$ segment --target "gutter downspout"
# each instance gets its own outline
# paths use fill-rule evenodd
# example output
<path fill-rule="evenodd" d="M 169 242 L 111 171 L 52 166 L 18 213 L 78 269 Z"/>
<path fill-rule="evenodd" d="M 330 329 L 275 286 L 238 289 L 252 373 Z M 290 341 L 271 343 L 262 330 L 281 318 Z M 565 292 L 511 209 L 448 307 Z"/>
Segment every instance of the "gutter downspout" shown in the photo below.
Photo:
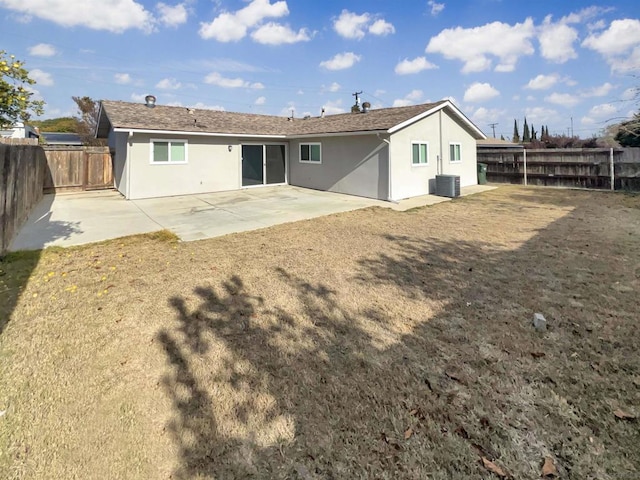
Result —
<path fill-rule="evenodd" d="M 130 193 L 130 184 L 131 176 L 130 174 L 131 168 L 130 149 L 132 141 L 133 135 L 133 131 L 130 130 L 128 133 L 126 158 L 125 160 L 127 163 L 127 177 L 126 194 L 126 198 L 129 199 L 131 194 Z"/>
<path fill-rule="evenodd" d="M 388 145 L 388 188 L 387 201 L 394 202 L 392 194 L 392 178 L 391 155 L 391 143 L 389 139 L 381 138 L 379 133 L 376 135 L 384 142 Z"/>
<path fill-rule="evenodd" d="M 442 109 L 440 109 L 438 113 L 439 113 L 439 164 L 437 170 L 437 174 L 443 174 L 443 148 L 442 119 Z"/>

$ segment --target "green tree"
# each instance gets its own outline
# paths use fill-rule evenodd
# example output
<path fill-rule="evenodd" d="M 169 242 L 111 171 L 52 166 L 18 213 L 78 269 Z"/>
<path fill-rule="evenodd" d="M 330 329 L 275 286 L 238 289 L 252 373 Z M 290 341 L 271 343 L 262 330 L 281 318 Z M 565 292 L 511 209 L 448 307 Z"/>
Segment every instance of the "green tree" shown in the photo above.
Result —
<path fill-rule="evenodd" d="M 621 146 L 626 147 L 640 147 L 640 112 L 635 114 L 633 118 L 627 121 L 620 123 L 618 127 L 618 131 L 615 136 L 615 140 L 620 143 Z"/>
<path fill-rule="evenodd" d="M 42 115 L 44 105 L 43 101 L 32 99 L 33 92 L 28 88 L 37 82 L 29 77 L 29 73 L 23 66 L 23 62 L 16 60 L 14 55 L 7 55 L 6 51 L 0 49 L 0 125 L 10 125 L 18 121 L 28 121 L 32 115 Z"/>
<path fill-rule="evenodd" d="M 73 117 L 58 117 L 60 118 L 55 118 L 43 120 L 37 120 L 29 122 L 31 125 L 39 128 L 41 132 L 77 132 L 78 126 L 78 119 Z"/>
<path fill-rule="evenodd" d="M 512 141 L 514 143 L 518 143 L 520 142 L 520 138 L 518 128 L 517 121 L 518 120 L 514 119 L 514 128 L 513 132 Z"/>
<path fill-rule="evenodd" d="M 530 128 L 531 134 L 531 140 L 533 141 L 537 140 L 537 133 L 534 128 L 533 123 Z"/>
<path fill-rule="evenodd" d="M 95 134 L 99 118 L 100 103 L 87 96 L 80 97 L 74 96 L 72 98 L 77 105 L 78 111 L 80 115 L 78 119 L 77 132 L 80 136 L 84 144 L 89 145 L 100 145 L 104 144 L 104 140 L 95 138 Z"/>
<path fill-rule="evenodd" d="M 531 136 L 529 128 L 526 117 L 524 118 L 523 135 L 522 141 L 525 142 L 530 142 L 531 140 Z"/>

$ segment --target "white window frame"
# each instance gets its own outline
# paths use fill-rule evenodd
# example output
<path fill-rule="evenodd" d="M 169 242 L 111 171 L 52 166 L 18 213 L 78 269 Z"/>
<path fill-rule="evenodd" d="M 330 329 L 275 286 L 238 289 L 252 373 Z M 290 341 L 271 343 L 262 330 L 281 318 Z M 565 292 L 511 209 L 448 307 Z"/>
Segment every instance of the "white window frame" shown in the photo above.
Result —
<path fill-rule="evenodd" d="M 301 142 L 298 149 L 299 157 L 299 162 L 302 163 L 318 165 L 322 164 L 322 144 L 319 142 Z M 311 147 L 309 150 L 310 160 L 302 160 L 302 145 L 308 145 L 309 147 L 317 145 L 319 148 L 320 154 L 319 152 L 320 157 L 318 161 L 311 160 Z"/>
<path fill-rule="evenodd" d="M 175 139 L 152 138 L 150 141 L 150 164 L 155 165 L 183 165 L 188 163 L 188 139 Z M 169 158 L 167 162 L 154 161 L 154 156 L 155 142 L 162 143 L 168 143 Z M 184 145 L 185 152 L 183 161 L 172 161 L 170 157 L 171 147 L 172 142 L 179 143 L 183 143 Z"/>
<path fill-rule="evenodd" d="M 450 142 L 449 145 L 449 159 L 450 163 L 461 163 L 462 161 L 462 144 L 459 142 Z M 451 155 L 451 147 L 454 146 L 458 146 L 459 158 L 457 159 L 453 159 Z"/>
<path fill-rule="evenodd" d="M 411 149 L 410 153 L 411 165 L 413 167 L 423 167 L 429 165 L 429 142 L 421 140 L 416 140 L 411 142 Z M 424 162 L 414 163 L 413 152 L 414 145 L 426 145 L 426 157 Z M 420 152 L 420 147 L 419 150 Z"/>

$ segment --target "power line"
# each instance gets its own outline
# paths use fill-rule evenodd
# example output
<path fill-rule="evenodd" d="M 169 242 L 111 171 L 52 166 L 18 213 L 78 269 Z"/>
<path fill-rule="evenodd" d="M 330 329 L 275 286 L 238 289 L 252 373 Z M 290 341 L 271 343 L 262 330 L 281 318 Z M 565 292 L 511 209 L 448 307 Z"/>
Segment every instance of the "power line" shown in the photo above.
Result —
<path fill-rule="evenodd" d="M 493 134 L 493 138 L 496 138 L 495 133 L 495 127 L 500 124 L 498 123 L 490 123 L 489 125 L 492 130 Z"/>

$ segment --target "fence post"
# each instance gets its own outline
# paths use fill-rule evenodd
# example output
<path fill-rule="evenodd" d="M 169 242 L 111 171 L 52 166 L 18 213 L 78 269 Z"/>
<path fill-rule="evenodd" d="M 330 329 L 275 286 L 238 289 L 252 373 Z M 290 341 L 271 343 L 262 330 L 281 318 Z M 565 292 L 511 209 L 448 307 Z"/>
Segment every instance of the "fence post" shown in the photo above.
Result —
<path fill-rule="evenodd" d="M 614 191 L 615 189 L 615 181 L 614 160 L 614 149 L 610 147 L 610 172 L 611 190 Z"/>
<path fill-rule="evenodd" d="M 527 153 L 526 149 L 523 149 L 524 170 L 524 184 L 526 187 L 528 183 L 527 176 Z"/>

